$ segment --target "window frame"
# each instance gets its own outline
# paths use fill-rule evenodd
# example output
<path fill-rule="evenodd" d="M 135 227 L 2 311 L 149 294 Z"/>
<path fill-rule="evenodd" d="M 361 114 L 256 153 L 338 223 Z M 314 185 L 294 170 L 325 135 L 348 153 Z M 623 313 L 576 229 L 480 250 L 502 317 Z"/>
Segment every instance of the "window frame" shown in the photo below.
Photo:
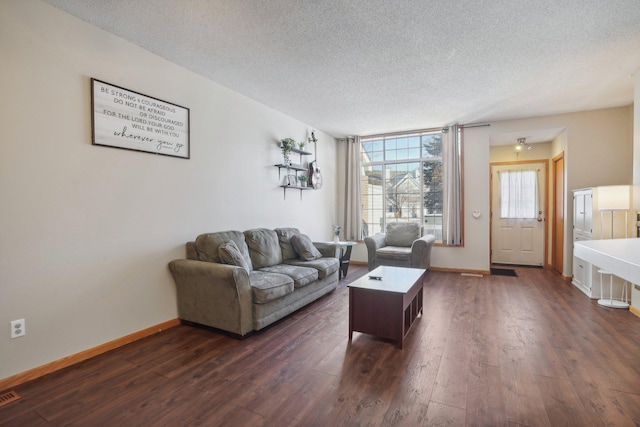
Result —
<path fill-rule="evenodd" d="M 443 145 L 438 156 L 433 156 L 427 153 L 424 146 L 423 135 L 443 133 L 445 129 L 435 128 L 365 136 L 360 138 L 361 145 L 378 140 L 382 143 L 382 150 L 371 151 L 374 153 L 382 153 L 382 159 L 365 162 L 363 158 L 366 152 L 363 145 L 361 146 L 360 155 L 361 177 L 366 177 L 366 170 L 372 170 L 379 166 L 382 178 L 385 182 L 381 186 L 381 194 L 382 204 L 381 208 L 384 224 L 381 225 L 381 232 L 384 232 L 384 228 L 388 222 L 387 212 L 389 208 L 387 181 L 385 169 L 389 166 L 401 164 L 417 163 L 420 171 L 419 186 L 420 196 L 420 223 L 423 236 L 426 228 L 425 217 L 439 215 L 441 219 L 440 224 L 440 232 L 435 234 L 437 238 L 436 245 L 451 246 L 442 242 L 442 219 L 444 207 L 444 194 L 440 190 L 441 204 L 441 212 L 437 214 L 427 214 L 425 204 L 426 189 L 424 182 L 424 165 L 428 162 L 438 163 L 444 169 Z M 398 148 L 387 148 L 388 140 L 396 140 L 403 137 L 418 137 L 420 141 L 418 147 L 420 157 L 411 157 L 389 160 L 387 153 Z M 363 205 L 362 208 L 363 212 L 373 210 Z M 441 182 L 441 187 L 444 187 L 444 173 Z M 460 141 L 460 153 L 462 156 L 462 141 Z M 360 199 L 365 200 L 364 191 Z M 367 235 L 374 235 L 372 231 Z M 444 139 L 441 138 L 441 145 Z"/>

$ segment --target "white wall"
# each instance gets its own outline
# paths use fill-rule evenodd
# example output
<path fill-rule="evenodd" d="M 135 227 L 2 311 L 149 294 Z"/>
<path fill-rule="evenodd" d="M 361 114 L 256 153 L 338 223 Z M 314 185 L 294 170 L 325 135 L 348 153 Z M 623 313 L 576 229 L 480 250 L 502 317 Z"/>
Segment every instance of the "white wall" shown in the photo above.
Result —
<path fill-rule="evenodd" d="M 171 259 L 184 257 L 184 243 L 202 232 L 259 227 L 297 226 L 316 240 L 330 240 L 336 209 L 335 140 L 321 132 L 316 133 L 326 186 L 320 191 L 305 191 L 301 202 L 298 192 L 288 192 L 284 201 L 274 165 L 282 160 L 275 141 L 287 137 L 303 140 L 311 127 L 225 88 L 38 1 L 0 1 L 0 7 L 0 80 L 4 84 L 0 101 L 1 133 L 0 184 L 2 234 L 0 240 L 0 332 L 0 375 L 2 379 L 177 317 L 174 284 L 166 265 Z M 191 160 L 187 160 L 91 145 L 90 77 L 190 108 Z M 27 336 L 10 340 L 9 321 L 25 317 Z"/>

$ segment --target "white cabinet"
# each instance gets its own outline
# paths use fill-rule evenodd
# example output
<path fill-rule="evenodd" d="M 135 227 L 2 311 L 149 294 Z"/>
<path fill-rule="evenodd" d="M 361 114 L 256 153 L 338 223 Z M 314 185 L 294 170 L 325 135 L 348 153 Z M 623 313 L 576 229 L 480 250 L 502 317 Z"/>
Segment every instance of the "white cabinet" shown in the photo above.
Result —
<path fill-rule="evenodd" d="M 625 238 L 625 217 L 623 212 L 599 212 L 597 202 L 597 188 L 586 188 L 573 191 L 573 241 L 608 239 L 612 237 L 617 238 Z M 574 256 L 573 261 L 573 272 L 572 284 L 592 299 L 599 299 L 603 297 L 609 298 L 609 276 L 605 276 L 604 295 L 601 295 L 601 280 L 598 267 Z M 613 294 L 616 298 L 621 294 L 624 281 L 614 276 Z M 615 215 L 613 233 L 611 225 L 611 215 Z"/>
<path fill-rule="evenodd" d="M 574 237 L 577 236 L 581 239 L 588 240 L 592 238 L 593 212 L 593 189 L 582 189 L 574 191 L 573 199 L 574 203 L 574 216 L 573 227 Z"/>
<path fill-rule="evenodd" d="M 593 188 L 574 190 L 573 195 L 573 241 L 591 240 L 593 233 Z M 595 277 L 597 286 L 595 290 L 593 289 L 594 279 L 594 272 L 591 265 L 583 260 L 573 256 L 573 278 L 572 283 L 590 298 L 599 298 L 599 277 Z M 592 290 L 596 291 L 595 294 Z"/>

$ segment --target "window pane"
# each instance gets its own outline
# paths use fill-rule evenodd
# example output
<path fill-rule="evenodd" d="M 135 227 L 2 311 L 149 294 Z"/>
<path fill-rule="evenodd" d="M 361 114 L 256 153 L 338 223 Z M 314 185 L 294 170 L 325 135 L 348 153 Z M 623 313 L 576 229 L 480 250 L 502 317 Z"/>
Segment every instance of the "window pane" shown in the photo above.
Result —
<path fill-rule="evenodd" d="M 442 211 L 443 201 L 442 160 L 431 160 L 423 162 L 424 207 L 424 234 L 434 234 L 439 242 L 442 240 Z"/>
<path fill-rule="evenodd" d="M 382 170 L 383 166 L 378 165 L 376 166 L 363 166 L 362 171 L 362 209 L 363 231 L 363 236 L 371 235 L 382 231 L 384 213 L 383 192 L 383 179 Z"/>
<path fill-rule="evenodd" d="M 393 149 L 394 150 L 386 150 L 385 153 L 385 160 L 389 161 L 393 161 L 397 160 L 397 150 Z"/>
<path fill-rule="evenodd" d="M 421 193 L 420 166 L 420 162 L 412 162 L 387 165 L 385 177 L 387 178 L 385 183 L 386 191 L 386 196 L 385 200 L 387 216 L 386 217 L 387 222 L 406 221 L 419 219 L 421 207 Z"/>
<path fill-rule="evenodd" d="M 415 159 L 420 158 L 420 147 L 415 147 L 417 148 L 410 148 L 408 151 L 407 159 Z"/>
<path fill-rule="evenodd" d="M 537 172 L 533 170 L 515 170 L 513 171 L 504 171 L 499 173 L 500 185 L 500 217 L 507 219 L 530 219 L 537 218 L 537 201 L 538 197 L 537 184 Z"/>
<path fill-rule="evenodd" d="M 423 158 L 442 158 L 442 136 L 441 132 L 424 135 L 422 136 L 423 152 Z"/>
<path fill-rule="evenodd" d="M 371 141 L 363 142 L 361 152 L 362 150 L 362 164 L 373 162 L 382 161 L 383 159 L 383 149 L 384 145 L 382 140 L 373 140 Z"/>

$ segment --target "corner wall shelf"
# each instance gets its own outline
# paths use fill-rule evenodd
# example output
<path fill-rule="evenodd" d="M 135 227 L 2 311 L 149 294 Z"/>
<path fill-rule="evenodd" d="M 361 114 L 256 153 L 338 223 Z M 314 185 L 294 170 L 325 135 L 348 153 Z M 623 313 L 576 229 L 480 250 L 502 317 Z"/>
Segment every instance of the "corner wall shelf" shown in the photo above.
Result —
<path fill-rule="evenodd" d="M 286 170 L 286 168 L 297 171 L 307 171 L 307 168 L 302 166 L 302 165 L 293 164 L 286 166 L 288 165 L 282 164 L 276 164 L 275 167 L 278 167 L 279 173 L 279 179 L 280 177 L 280 169 L 285 168 Z"/>
<path fill-rule="evenodd" d="M 291 163 L 287 165 L 283 163 L 273 165 L 278 168 L 278 180 L 281 181 L 281 169 L 286 169 L 289 171 L 294 171 L 295 177 L 297 183 L 298 177 L 298 172 L 308 172 L 308 167 L 302 165 L 302 160 L 304 156 L 312 155 L 313 153 L 303 150 L 294 148 L 290 151 L 300 155 L 300 164 Z M 284 198 L 286 201 L 286 193 L 287 189 L 296 189 L 300 191 L 300 200 L 302 200 L 302 192 L 305 190 L 312 190 L 312 187 L 302 187 L 298 185 L 285 185 L 281 184 L 280 187 L 283 188 Z"/>
<path fill-rule="evenodd" d="M 295 189 L 300 190 L 300 200 L 302 200 L 302 191 L 306 190 L 310 190 L 313 188 L 309 187 L 304 187 L 288 185 L 280 185 L 281 188 L 283 188 L 284 196 L 285 201 L 286 199 L 286 190 L 289 189 Z"/>
<path fill-rule="evenodd" d="M 312 155 L 313 153 L 308 151 L 297 149 L 293 148 L 295 149 L 292 149 L 292 152 L 297 153 L 301 155 Z"/>

